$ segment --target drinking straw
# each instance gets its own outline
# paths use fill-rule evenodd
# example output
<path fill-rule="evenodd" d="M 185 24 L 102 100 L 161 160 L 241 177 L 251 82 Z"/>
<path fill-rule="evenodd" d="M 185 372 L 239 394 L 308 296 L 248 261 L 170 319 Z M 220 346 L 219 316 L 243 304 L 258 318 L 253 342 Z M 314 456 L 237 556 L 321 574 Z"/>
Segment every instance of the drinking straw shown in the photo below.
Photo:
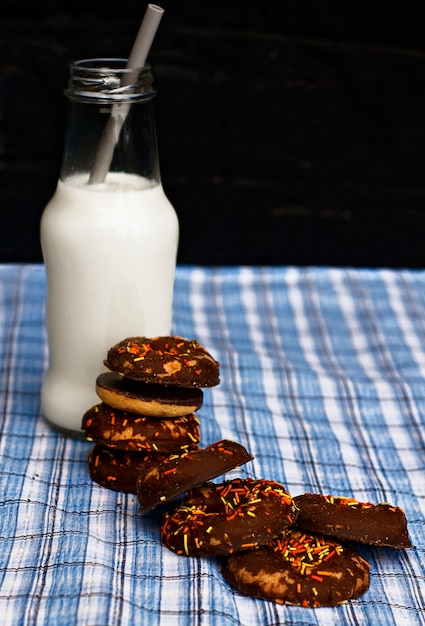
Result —
<path fill-rule="evenodd" d="M 130 105 L 126 104 L 114 105 L 107 123 L 100 139 L 98 148 L 90 175 L 89 180 L 89 184 L 99 183 L 103 182 L 109 170 L 113 155 L 114 150 L 123 124 L 129 111 Z M 144 65 L 152 43 L 164 11 L 160 6 L 149 3 L 126 64 L 126 69 L 137 69 Z M 126 72 L 123 77 L 121 85 L 123 86 L 131 84 L 134 76 L 131 72 Z"/>

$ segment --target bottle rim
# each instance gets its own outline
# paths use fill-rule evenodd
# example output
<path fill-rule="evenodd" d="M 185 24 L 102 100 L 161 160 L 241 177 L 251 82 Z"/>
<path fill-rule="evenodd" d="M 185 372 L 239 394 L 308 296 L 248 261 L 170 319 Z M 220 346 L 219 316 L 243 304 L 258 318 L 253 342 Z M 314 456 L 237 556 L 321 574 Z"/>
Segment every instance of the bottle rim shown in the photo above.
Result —
<path fill-rule="evenodd" d="M 74 61 L 70 64 L 70 76 L 68 84 L 64 92 L 69 99 L 97 103 L 101 102 L 108 103 L 144 101 L 152 99 L 156 94 L 156 90 L 152 85 L 153 78 L 150 65 L 146 64 L 141 67 L 133 68 L 127 68 L 127 58 L 108 58 L 97 57 L 86 59 L 81 59 Z"/>

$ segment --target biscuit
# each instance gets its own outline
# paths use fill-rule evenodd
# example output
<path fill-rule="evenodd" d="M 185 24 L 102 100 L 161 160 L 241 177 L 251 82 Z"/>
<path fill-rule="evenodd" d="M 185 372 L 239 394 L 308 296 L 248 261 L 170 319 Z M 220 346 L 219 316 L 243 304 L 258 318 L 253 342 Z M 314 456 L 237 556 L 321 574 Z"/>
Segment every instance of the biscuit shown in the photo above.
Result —
<path fill-rule="evenodd" d="M 92 480 L 102 486 L 111 490 L 127 493 L 137 494 L 136 488 L 137 479 L 145 464 L 154 456 L 157 463 L 162 463 L 168 456 L 143 452 L 136 452 L 109 448 L 99 445 L 95 445 L 90 452 L 88 458 L 88 462 L 89 474 Z"/>
<path fill-rule="evenodd" d="M 283 533 L 287 527 L 293 524 L 296 518 L 296 509 L 291 497 L 283 485 L 274 481 L 236 478 L 219 484 L 209 482 L 198 488 L 192 489 L 188 496 L 172 514 L 167 516 L 161 530 L 162 541 L 169 549 L 180 555 L 205 556 L 227 555 L 242 550 L 253 548 Z"/>
<path fill-rule="evenodd" d="M 211 387 L 219 384 L 219 363 L 196 340 L 170 336 L 163 336 L 154 338 L 140 337 L 128 337 L 109 349 L 104 364 L 110 370 L 121 374 L 129 378 L 146 382 L 183 387 Z"/>
<path fill-rule="evenodd" d="M 297 526 L 306 530 L 323 533 L 340 539 L 353 540 L 363 543 L 400 548 L 407 548 L 412 546 L 408 535 L 407 522 L 403 510 L 388 503 L 382 503 L 374 505 L 368 502 L 362 502 L 349 498 L 318 494 L 306 493 L 293 498 L 299 510 L 297 521 Z"/>
<path fill-rule="evenodd" d="M 86 439 L 107 447 L 124 449 L 130 451 L 141 450 L 154 453 L 168 453 L 180 451 L 200 441 L 200 434 L 199 421 L 195 414 L 181 417 L 161 419 L 139 415 L 114 409 L 104 403 L 100 403 L 87 411 L 83 417 L 82 427 L 85 432 Z"/>
<path fill-rule="evenodd" d="M 116 409 L 153 417 L 171 417 L 184 416 L 194 412 L 201 408 L 203 400 L 203 391 L 199 388 L 178 387 L 173 385 L 166 386 L 155 383 L 147 383 L 134 380 L 113 372 L 105 372 L 98 376 L 96 383 L 96 393 L 103 402 Z"/>
<path fill-rule="evenodd" d="M 283 537 L 275 539 L 257 549 L 231 555 L 222 571 L 224 577 L 230 585 L 243 593 L 254 597 L 279 603 L 314 608 L 324 606 L 331 607 L 359 597 L 366 592 L 370 584 L 369 564 L 353 549 L 323 535 L 312 535 L 298 529 L 289 529 Z"/>

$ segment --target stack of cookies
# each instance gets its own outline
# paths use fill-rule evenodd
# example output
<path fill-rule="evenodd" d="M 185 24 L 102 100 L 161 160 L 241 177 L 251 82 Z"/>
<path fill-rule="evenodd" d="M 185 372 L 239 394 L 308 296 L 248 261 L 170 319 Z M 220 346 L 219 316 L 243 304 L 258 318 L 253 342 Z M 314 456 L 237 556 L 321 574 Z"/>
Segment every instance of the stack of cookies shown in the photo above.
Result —
<path fill-rule="evenodd" d="M 82 428 L 87 439 L 95 444 L 89 456 L 89 472 L 94 481 L 108 488 L 129 493 L 136 493 L 136 479 L 149 461 L 161 462 L 176 456 L 185 455 L 198 449 L 200 440 L 200 423 L 195 413 L 203 404 L 203 387 L 211 387 L 219 384 L 219 363 L 196 340 L 173 336 L 152 337 L 129 337 L 110 348 L 103 364 L 111 371 L 100 374 L 96 381 L 96 392 L 102 402 L 89 409 L 83 417 Z"/>
<path fill-rule="evenodd" d="M 203 402 L 203 388 L 219 384 L 219 364 L 196 340 L 167 336 L 157 338 L 133 337 L 125 339 L 110 349 L 104 362 L 110 371 L 97 376 L 96 390 L 101 402 L 85 413 L 82 426 L 87 439 L 95 443 L 89 457 L 89 473 L 94 481 L 107 488 L 137 495 L 141 512 L 149 511 L 187 492 L 186 496 L 172 512 L 166 511 L 161 533 L 162 543 L 178 555 L 228 557 L 221 572 L 228 583 L 238 591 L 257 598 L 304 607 L 335 606 L 359 597 L 368 590 L 370 582 L 369 565 L 346 541 L 398 548 L 411 547 L 404 511 L 388 503 L 373 504 L 343 497 L 306 493 L 293 498 L 282 484 L 272 480 L 235 478 L 216 484 L 212 479 L 254 459 L 244 447 L 234 441 L 222 440 L 201 449 L 199 421 L 195 414 Z"/>

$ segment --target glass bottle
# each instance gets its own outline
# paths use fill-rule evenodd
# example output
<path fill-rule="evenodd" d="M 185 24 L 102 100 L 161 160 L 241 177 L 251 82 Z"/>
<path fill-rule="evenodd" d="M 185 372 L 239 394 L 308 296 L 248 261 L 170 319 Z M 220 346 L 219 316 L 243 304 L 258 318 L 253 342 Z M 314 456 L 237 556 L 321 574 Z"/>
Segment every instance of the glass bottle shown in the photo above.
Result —
<path fill-rule="evenodd" d="M 109 347 L 130 335 L 153 336 L 171 334 L 173 286 L 179 233 L 177 216 L 163 189 L 160 177 L 153 106 L 154 90 L 150 66 L 126 71 L 126 59 L 88 59 L 73 63 L 70 68 L 70 80 L 65 92 L 70 101 L 70 115 L 61 171 L 55 193 L 43 212 L 41 223 L 41 243 L 47 278 L 46 318 L 49 353 L 49 366 L 41 391 L 42 411 L 47 420 L 61 429 L 75 433 L 80 431 L 83 413 L 99 401 L 95 391 L 95 379 L 104 369 L 103 360 Z M 95 172 L 108 133 L 113 142 L 105 176 Z"/>

